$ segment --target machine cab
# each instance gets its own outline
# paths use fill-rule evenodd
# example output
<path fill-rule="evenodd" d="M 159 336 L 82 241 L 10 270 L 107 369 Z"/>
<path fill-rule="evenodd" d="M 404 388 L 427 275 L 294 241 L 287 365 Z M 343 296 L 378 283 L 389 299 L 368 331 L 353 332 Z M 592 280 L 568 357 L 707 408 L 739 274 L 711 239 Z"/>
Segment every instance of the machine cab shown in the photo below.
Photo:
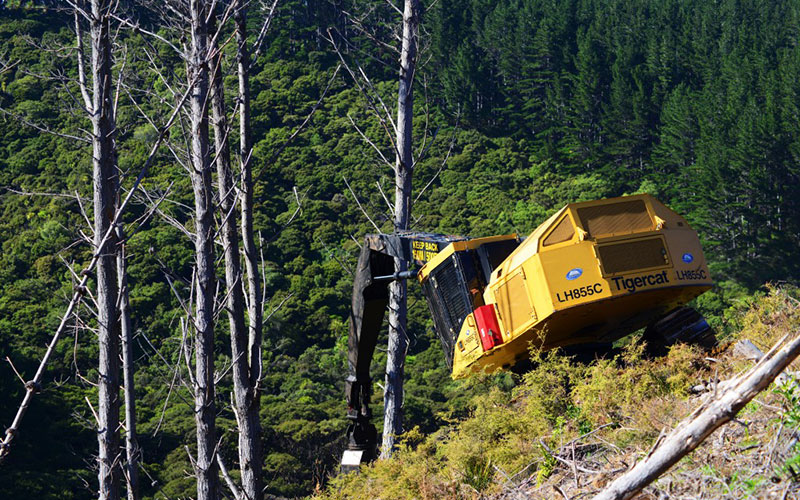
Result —
<path fill-rule="evenodd" d="M 427 302 L 432 315 L 435 329 L 443 348 L 448 368 L 452 368 L 454 350 L 458 334 L 466 318 L 476 310 L 484 306 L 484 291 L 491 278 L 492 273 L 519 245 L 522 240 L 515 234 L 453 242 L 442 250 L 421 269 L 418 278 L 422 285 Z"/>

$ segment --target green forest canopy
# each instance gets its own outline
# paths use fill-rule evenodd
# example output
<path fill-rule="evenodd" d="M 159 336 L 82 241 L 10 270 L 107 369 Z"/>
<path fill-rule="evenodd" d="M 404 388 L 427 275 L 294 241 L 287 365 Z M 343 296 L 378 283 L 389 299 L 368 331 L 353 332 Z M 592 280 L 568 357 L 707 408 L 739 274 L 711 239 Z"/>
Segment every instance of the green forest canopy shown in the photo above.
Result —
<path fill-rule="evenodd" d="M 798 281 L 800 262 L 795 256 L 800 237 L 800 119 L 800 2 L 651 0 L 620 1 L 438 0 L 424 16 L 423 65 L 417 78 L 416 138 L 435 132 L 436 140 L 415 170 L 415 229 L 476 236 L 529 231 L 564 203 L 638 192 L 651 192 L 687 218 L 701 236 L 717 286 L 697 304 L 724 331 L 734 299 L 770 281 Z M 381 133 L 349 79 L 338 76 L 310 123 L 274 162 L 271 156 L 318 101 L 339 60 L 322 35 L 331 27 L 347 33 L 345 12 L 361 6 L 292 0 L 282 3 L 253 78 L 254 154 L 259 167 L 256 224 L 262 238 L 270 318 L 266 333 L 264 398 L 261 407 L 269 493 L 291 496 L 307 494 L 334 469 L 345 426 L 343 393 L 350 277 L 360 236 L 372 230 L 344 183 L 345 177 L 378 224 L 390 231 L 389 215 L 375 184 L 392 182 L 347 119 L 349 113 L 376 139 Z M 80 206 L 70 197 L 16 194 L 20 192 L 90 194 L 90 153 L 85 145 L 23 126 L 19 117 L 71 135 L 83 124 L 69 110 L 70 97 L 58 80 L 40 75 L 75 74 L 71 61 L 54 49 L 74 44 L 70 16 L 23 2 L 0 2 L 0 59 L 18 63 L 0 75 L 0 107 L 13 114 L 0 117 L 0 186 L 11 189 L 0 194 L 0 351 L 25 375 L 32 374 L 67 300 L 73 282 L 62 261 L 86 262 L 89 251 L 77 232 L 84 224 Z M 141 442 L 148 476 L 146 495 L 188 496 L 194 489 L 184 445 L 193 446 L 193 420 L 185 388 L 166 394 L 178 354 L 180 309 L 164 275 L 191 278 L 191 246 L 178 230 L 156 219 L 141 228 L 130 243 L 131 294 L 137 331 L 137 377 Z M 92 397 L 96 350 L 90 330 L 76 328 L 59 346 L 42 396 L 36 399 L 7 464 L 0 468 L 0 492 L 4 498 L 30 497 L 72 499 L 92 497 L 94 433 L 85 397 Z M 418 294 L 411 299 L 406 421 L 427 433 L 468 412 L 470 395 L 486 389 L 479 383 L 450 381 L 423 301 Z M 129 177 L 138 171 L 154 135 L 125 94 L 119 112 L 120 167 Z M 165 210 L 184 223 L 189 215 L 180 206 L 192 197 L 184 171 L 164 154 L 144 183 L 152 192 L 172 191 Z M 122 30 L 128 53 L 126 70 L 131 87 L 167 94 L 136 49 L 146 41 Z M 354 51 L 349 56 L 364 65 L 388 103 L 396 91 L 394 63 L 373 47 L 374 53 Z M 0 377 L 0 425 L 8 425 L 24 390 L 7 364 Z M 230 463 L 235 459 L 235 419 L 223 410 L 224 454 Z M 225 321 L 220 323 L 217 343 L 220 369 L 228 359 Z M 164 50 L 162 69 L 181 72 L 177 59 Z M 389 17 L 379 10 L 369 21 L 378 32 Z M 125 216 L 130 224 L 147 209 L 140 204 Z M 230 379 L 220 382 L 220 403 L 227 402 Z M 376 380 L 385 357 L 378 351 L 374 365 Z M 300 199 L 301 215 L 287 225 Z M 158 103 L 145 100 L 147 110 L 158 112 Z M 511 384 L 502 375 L 490 383 Z"/>

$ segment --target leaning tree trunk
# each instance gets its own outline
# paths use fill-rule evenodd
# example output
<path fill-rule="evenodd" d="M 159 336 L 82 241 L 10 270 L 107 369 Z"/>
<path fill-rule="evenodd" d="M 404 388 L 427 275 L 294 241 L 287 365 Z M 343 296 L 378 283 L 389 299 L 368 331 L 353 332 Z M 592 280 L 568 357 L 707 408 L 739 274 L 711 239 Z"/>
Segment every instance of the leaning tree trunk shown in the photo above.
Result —
<path fill-rule="evenodd" d="M 221 237 L 224 249 L 227 290 L 226 307 L 229 319 L 233 365 L 234 405 L 239 433 L 238 446 L 242 486 L 246 499 L 253 500 L 262 498 L 260 430 L 257 408 L 253 401 L 253 391 L 250 385 L 248 353 L 248 330 L 245 324 L 242 273 L 239 250 L 236 210 L 237 193 L 233 181 L 228 138 L 229 134 L 224 99 L 224 89 L 222 77 L 222 59 L 221 54 L 215 59 L 212 84 L 212 105 L 218 187 L 222 222 Z"/>
<path fill-rule="evenodd" d="M 196 280 L 194 321 L 195 335 L 195 408 L 197 455 L 195 464 L 198 500 L 218 500 L 218 474 L 215 456 L 216 449 L 214 367 L 213 337 L 215 288 L 213 203 L 212 168 L 209 154 L 208 115 L 207 103 L 209 90 L 207 5 L 205 0 L 190 0 L 191 40 L 189 58 L 189 82 L 193 86 L 190 102 L 191 142 L 191 154 L 190 171 L 195 203 L 195 270 Z"/>
<path fill-rule="evenodd" d="M 120 475 L 119 422 L 120 403 L 119 398 L 119 334 L 116 309 L 118 289 L 115 263 L 116 237 L 111 237 L 104 243 L 104 238 L 114 220 L 116 195 L 114 191 L 116 171 L 115 138 L 115 125 L 111 79 L 111 52 L 109 19 L 111 4 L 105 0 L 91 0 L 92 87 L 92 107 L 91 111 L 93 155 L 94 250 L 100 255 L 97 266 L 97 312 L 99 352 L 98 371 L 98 425 L 99 499 L 104 500 L 119 500 Z"/>
<path fill-rule="evenodd" d="M 641 497 L 637 495 L 645 487 L 695 449 L 720 426 L 735 419 L 738 412 L 763 390 L 767 389 L 800 354 L 800 334 L 790 340 L 782 339 L 748 371 L 722 384 L 725 388 L 715 388 L 715 393 L 719 389 L 720 393 L 697 409 L 671 432 L 641 461 L 603 489 L 591 500 L 627 500 Z"/>
<path fill-rule="evenodd" d="M 412 145 L 413 97 L 413 83 L 416 65 L 417 43 L 420 10 L 418 0 L 405 0 L 403 16 L 403 31 L 398 101 L 395 177 L 395 206 L 394 223 L 395 231 L 409 230 L 412 199 L 411 198 L 413 168 Z M 404 365 L 408 341 L 406 329 L 407 321 L 407 289 L 405 280 L 395 280 L 390 287 L 389 316 L 389 336 L 384 397 L 384 427 L 382 443 L 382 457 L 387 458 L 391 455 L 396 436 L 402 432 L 402 416 Z M 404 259 L 395 258 L 395 272 L 407 271 L 407 263 Z"/>

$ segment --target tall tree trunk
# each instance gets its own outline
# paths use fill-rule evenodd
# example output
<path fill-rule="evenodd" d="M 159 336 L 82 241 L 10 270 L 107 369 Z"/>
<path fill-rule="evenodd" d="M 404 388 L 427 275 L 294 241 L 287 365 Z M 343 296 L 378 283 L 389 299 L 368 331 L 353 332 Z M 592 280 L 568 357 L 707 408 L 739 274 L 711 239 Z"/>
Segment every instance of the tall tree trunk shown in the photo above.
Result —
<path fill-rule="evenodd" d="M 140 454 L 136 434 L 135 390 L 134 377 L 133 346 L 132 348 L 133 332 L 128 289 L 125 237 L 121 224 L 118 224 L 117 237 L 120 243 L 117 254 L 117 277 L 119 285 L 120 321 L 122 345 L 122 354 L 124 390 L 125 420 L 125 435 L 127 464 L 126 468 L 127 500 L 138 500 L 139 495 L 138 465 Z"/>
<path fill-rule="evenodd" d="M 191 179 L 195 203 L 195 217 L 196 299 L 194 315 L 195 339 L 195 410 L 197 448 L 196 467 L 198 500 L 218 500 L 218 474 L 215 456 L 216 448 L 213 334 L 214 330 L 214 306 L 216 279 L 214 265 L 214 235 L 212 168 L 209 153 L 208 118 L 207 102 L 209 89 L 207 5 L 205 0 L 191 0 L 191 41 L 189 57 L 189 80 L 193 86 L 190 102 L 191 142 Z"/>
<path fill-rule="evenodd" d="M 250 59 L 247 40 L 246 19 L 246 1 L 238 0 L 235 18 L 238 49 L 237 54 L 239 93 L 240 141 L 239 155 L 243 181 L 241 190 L 242 236 L 245 259 L 248 297 L 249 338 L 248 342 L 250 370 L 250 383 L 254 390 L 254 404 L 256 413 L 260 397 L 258 386 L 262 372 L 261 359 L 261 349 L 263 334 L 263 294 L 259 277 L 259 263 L 258 252 L 254 241 L 253 212 L 252 146 L 250 123 L 250 99 L 249 76 Z"/>
<path fill-rule="evenodd" d="M 243 181 L 241 186 L 242 238 L 245 260 L 248 300 L 248 318 L 249 322 L 248 337 L 249 391 L 251 400 L 245 411 L 249 427 L 256 440 L 253 458 L 253 500 L 263 498 L 261 427 L 259 416 L 260 400 L 260 391 L 259 386 L 262 373 L 263 303 L 263 293 L 259 276 L 259 259 L 254 239 L 253 214 L 254 182 L 252 176 L 252 144 L 250 124 L 250 88 L 249 79 L 250 59 L 247 38 L 247 1 L 239 0 L 235 16 L 237 47 L 237 61 L 239 114 L 240 120 L 240 145 L 239 158 Z"/>
<path fill-rule="evenodd" d="M 114 187 L 116 183 L 115 122 L 113 106 L 109 17 L 111 5 L 107 0 L 91 0 L 92 84 L 93 178 L 94 230 L 95 251 L 100 255 L 97 266 L 97 310 L 99 353 L 98 370 L 98 385 L 99 499 L 104 500 L 119 500 L 120 473 L 119 440 L 119 333 L 117 321 L 117 299 L 118 289 L 115 258 L 116 240 L 113 236 L 103 245 L 103 240 L 114 219 L 116 195 Z"/>
<path fill-rule="evenodd" d="M 419 0 L 404 0 L 403 31 L 398 99 L 395 177 L 395 202 L 394 225 L 396 232 L 408 230 L 410 224 L 413 165 L 412 147 L 413 97 L 413 83 L 416 66 L 417 44 L 420 11 Z M 389 316 L 389 336 L 384 397 L 384 428 L 382 442 L 382 458 L 387 458 L 391 455 L 396 436 L 402 433 L 402 416 L 404 365 L 408 341 L 406 329 L 407 323 L 407 288 L 405 280 L 395 280 L 390 287 Z M 407 262 L 402 259 L 395 259 L 395 272 L 407 271 Z"/>
<path fill-rule="evenodd" d="M 233 365 L 234 402 L 239 434 L 238 445 L 241 476 L 243 491 L 248 500 L 261 499 L 262 493 L 260 430 L 257 408 L 253 403 L 253 390 L 250 384 L 250 376 L 248 346 L 248 330 L 245 324 L 242 269 L 240 261 L 236 211 L 237 194 L 231 170 L 230 151 L 228 139 L 229 133 L 225 110 L 224 91 L 222 76 L 222 59 L 221 54 L 215 59 L 212 86 L 212 106 L 216 156 L 216 165 L 222 225 L 221 233 L 225 258 L 225 272 L 228 292 L 226 307 L 229 319 Z"/>

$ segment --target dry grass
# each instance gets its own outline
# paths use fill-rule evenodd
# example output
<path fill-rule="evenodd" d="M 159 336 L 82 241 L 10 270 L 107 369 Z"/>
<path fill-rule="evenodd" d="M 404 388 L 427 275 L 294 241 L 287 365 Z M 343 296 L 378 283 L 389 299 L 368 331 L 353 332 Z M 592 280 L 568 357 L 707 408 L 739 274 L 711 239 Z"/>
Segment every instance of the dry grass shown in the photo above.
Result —
<path fill-rule="evenodd" d="M 784 412 L 782 396 L 766 393 L 758 402 L 753 402 L 741 413 L 736 421 L 716 431 L 697 449 L 641 494 L 639 499 L 691 499 L 800 498 L 800 484 L 788 473 L 782 470 L 783 465 L 795 452 L 788 447 L 792 431 L 781 424 L 781 418 Z M 614 435 L 605 438 L 590 436 L 569 443 L 553 452 L 560 462 L 551 475 L 540 486 L 523 480 L 496 495 L 486 496 L 493 499 L 520 498 L 546 499 L 565 498 L 574 499 L 589 498 L 647 454 L 650 450 L 642 442 L 623 448 L 613 445 Z M 699 397 L 690 399 L 685 405 L 687 410 L 700 403 Z"/>

